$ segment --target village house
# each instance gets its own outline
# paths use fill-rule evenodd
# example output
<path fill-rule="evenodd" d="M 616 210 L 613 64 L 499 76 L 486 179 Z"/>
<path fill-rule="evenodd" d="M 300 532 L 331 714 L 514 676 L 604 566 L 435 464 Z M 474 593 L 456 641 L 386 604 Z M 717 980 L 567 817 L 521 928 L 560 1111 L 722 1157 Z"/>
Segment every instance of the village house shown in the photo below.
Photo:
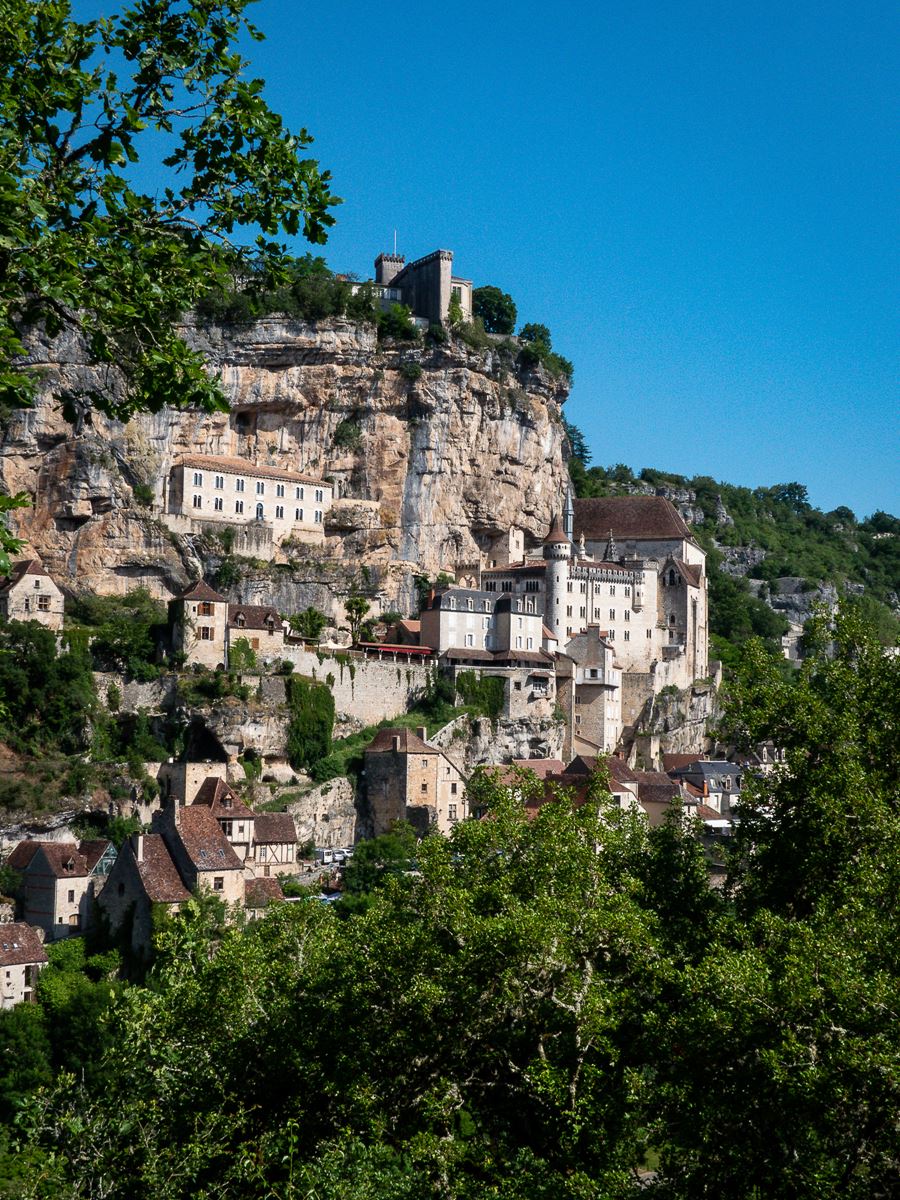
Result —
<path fill-rule="evenodd" d="M 288 812 L 256 813 L 250 862 L 258 880 L 282 873 L 290 874 L 296 870 L 297 856 L 297 834 L 294 819 Z"/>
<path fill-rule="evenodd" d="M 0 615 L 9 621 L 35 621 L 54 631 L 62 630 L 64 611 L 64 595 L 37 559 L 18 561 L 12 565 L 9 575 L 0 582 Z"/>
<path fill-rule="evenodd" d="M 13 922 L 0 925 L 0 1009 L 9 1009 L 20 1003 L 32 1002 L 35 997 L 35 987 L 38 975 L 49 960 L 38 931 L 25 922 Z"/>
<path fill-rule="evenodd" d="M 157 905 L 170 912 L 177 912 L 190 897 L 190 892 L 183 881 L 162 836 L 158 834 L 136 834 L 123 843 L 107 884 L 98 901 L 101 916 L 107 921 L 110 933 L 130 945 L 133 952 L 140 954 L 149 951 L 154 930 L 153 913 Z"/>
<path fill-rule="evenodd" d="M 245 873 L 264 878 L 280 872 L 289 873 L 296 869 L 297 851 L 297 839 L 295 821 L 289 813 L 255 813 L 245 804 L 237 793 L 222 778 L 210 777 L 201 785 L 191 804 L 205 806 L 212 814 L 245 868 Z"/>
<path fill-rule="evenodd" d="M 229 667 L 231 651 L 242 638 L 261 663 L 270 663 L 282 659 L 285 642 L 284 622 L 276 609 L 269 606 L 233 604 L 203 581 L 197 581 L 169 603 L 173 650 L 185 655 L 187 664 L 198 664 L 213 669 Z"/>
<path fill-rule="evenodd" d="M 421 727 L 414 733 L 406 728 L 388 728 L 379 731 L 365 750 L 365 786 L 373 821 L 373 834 L 377 836 L 388 831 L 396 821 L 408 820 L 423 836 L 433 825 L 440 833 L 448 834 L 457 822 L 467 817 L 464 776 L 442 751 L 428 743 L 426 729 Z"/>
<path fill-rule="evenodd" d="M 668 775 L 673 780 L 685 786 L 689 793 L 701 803 L 713 809 L 723 818 L 729 818 L 739 806 L 744 768 L 725 760 L 710 760 L 693 756 L 690 762 L 672 764 L 672 756 L 666 755 L 664 761 Z"/>
<path fill-rule="evenodd" d="M 564 752 L 570 757 L 579 754 L 595 755 L 615 751 L 622 735 L 622 672 L 616 658 L 616 650 L 604 631 L 595 626 L 590 627 L 571 638 L 557 658 L 557 692 L 559 704 L 566 717 L 567 728 Z"/>
<path fill-rule="evenodd" d="M 393 303 L 405 304 L 412 313 L 426 324 L 443 324 L 449 320 L 451 304 L 454 300 L 459 307 L 460 319 L 471 323 L 473 315 L 473 281 L 453 276 L 453 252 L 448 250 L 437 250 L 407 264 L 404 255 L 381 253 L 375 260 L 374 289 L 385 307 Z"/>
<path fill-rule="evenodd" d="M 175 461 L 165 482 L 161 517 L 180 532 L 184 531 L 180 522 L 187 522 L 198 531 L 208 527 L 234 527 L 239 533 L 256 524 L 265 537 L 256 539 L 277 546 L 287 539 L 317 543 L 324 541 L 324 522 L 333 498 L 333 486 L 321 479 L 271 465 L 255 464 L 244 458 L 219 455 L 185 455 Z"/>
<path fill-rule="evenodd" d="M 23 919 L 29 924 L 41 928 L 48 938 L 56 940 L 83 932 L 90 925 L 93 904 L 102 891 L 116 858 L 116 849 L 108 840 L 96 839 L 76 843 L 29 840 L 18 843 L 7 860 L 7 864 L 22 875 L 19 897 Z"/>

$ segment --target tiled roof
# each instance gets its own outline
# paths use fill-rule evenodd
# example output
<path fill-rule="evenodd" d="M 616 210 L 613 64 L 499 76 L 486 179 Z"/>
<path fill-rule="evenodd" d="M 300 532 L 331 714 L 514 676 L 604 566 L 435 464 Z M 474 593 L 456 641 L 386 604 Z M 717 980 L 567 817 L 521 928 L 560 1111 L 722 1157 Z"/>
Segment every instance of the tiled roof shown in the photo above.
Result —
<path fill-rule="evenodd" d="M 670 803 L 679 795 L 680 789 L 664 772 L 646 771 L 634 772 L 637 778 L 638 786 L 638 798 L 641 803 Z"/>
<path fill-rule="evenodd" d="M 561 773 L 565 770 L 564 763 L 560 760 L 549 758 L 543 759 L 519 759 L 513 760 L 513 765 L 518 768 L 530 770 L 543 779 L 549 773 Z"/>
<path fill-rule="evenodd" d="M 559 513 L 557 512 L 553 520 L 549 533 L 545 539 L 544 544 L 569 544 L 570 540 L 564 531 Z"/>
<path fill-rule="evenodd" d="M 88 876 L 112 843 L 98 839 L 79 843 L 65 842 L 38 842 L 51 872 L 59 878 L 70 878 Z"/>
<path fill-rule="evenodd" d="M 260 813 L 255 815 L 254 842 L 261 844 L 296 844 L 297 837 L 294 819 L 288 812 Z"/>
<path fill-rule="evenodd" d="M 162 837 L 157 834 L 142 835 L 142 861 L 138 862 L 134 853 L 133 843 L 129 843 L 145 893 L 152 903 L 179 903 L 190 899 L 190 893 L 183 883 L 172 857 Z"/>
<path fill-rule="evenodd" d="M 266 877 L 245 880 L 245 906 L 252 908 L 265 907 L 270 901 L 284 900 L 284 893 L 277 878 Z"/>
<path fill-rule="evenodd" d="M 583 534 L 587 540 L 606 542 L 611 531 L 616 540 L 669 539 L 692 539 L 693 535 L 673 504 L 663 497 L 647 496 L 621 496 L 587 499 L 575 499 L 574 504 L 574 535 L 577 539 Z"/>
<path fill-rule="evenodd" d="M 198 871 L 210 871 L 228 869 L 242 869 L 242 863 L 210 811 L 204 806 L 192 805 L 175 809 L 178 835 L 191 862 Z"/>
<path fill-rule="evenodd" d="M 394 751 L 393 739 L 398 737 L 400 742 L 399 753 L 440 754 L 437 749 L 429 745 L 407 728 L 387 728 L 379 731 L 366 749 L 366 753 L 379 753 L 390 752 Z"/>
<path fill-rule="evenodd" d="M 262 464 L 255 464 L 244 458 L 227 456 L 186 455 L 176 460 L 173 467 L 182 466 L 201 470 L 218 471 L 224 473 L 276 479 L 294 482 L 330 487 L 321 479 L 295 472 Z"/>
<path fill-rule="evenodd" d="M 499 567 L 486 568 L 482 569 L 482 575 L 500 576 L 509 574 L 524 573 L 532 575 L 538 575 L 546 572 L 546 561 L 535 559 L 516 564 Z"/>
<path fill-rule="evenodd" d="M 182 592 L 177 599 L 186 600 L 210 601 L 221 603 L 226 603 L 226 598 L 217 592 L 202 580 L 192 583 L 184 592 Z"/>
<path fill-rule="evenodd" d="M 0 584 L 0 593 L 10 589 L 23 578 L 27 575 L 37 575 L 49 578 L 48 574 L 39 560 L 34 559 L 21 560 L 12 565 L 8 576 Z"/>
<path fill-rule="evenodd" d="M 474 661 L 492 662 L 494 658 L 493 652 L 473 647 L 451 647 L 442 654 L 440 658 L 451 659 L 460 659 Z"/>
<path fill-rule="evenodd" d="M 202 783 L 192 803 L 194 805 L 202 805 L 209 809 L 217 819 L 253 819 L 254 814 L 233 789 L 223 779 L 210 776 Z"/>
<path fill-rule="evenodd" d="M 705 821 L 720 821 L 723 819 L 722 814 L 718 812 L 714 809 L 706 805 L 701 804 L 696 807 L 696 815 L 701 819 Z"/>
<path fill-rule="evenodd" d="M 93 870 L 103 856 L 111 846 L 111 842 L 106 839 L 92 839 L 81 841 L 78 845 L 78 850 L 84 857 L 89 871 Z"/>
<path fill-rule="evenodd" d="M 282 628 L 282 622 L 278 610 L 270 606 L 265 606 L 241 604 L 228 604 L 227 624 L 233 628 L 263 630 L 268 629 L 270 619 L 274 624 L 277 630 Z M 239 623 L 238 619 L 239 615 L 243 617 L 243 624 Z"/>
<path fill-rule="evenodd" d="M 680 574 L 689 585 L 700 588 L 702 580 L 702 573 L 700 565 L 690 565 L 679 559 L 673 557 L 670 561 L 674 564 Z"/>
<path fill-rule="evenodd" d="M 37 850 L 43 843 L 36 840 L 26 840 L 18 843 L 11 852 L 6 861 L 7 865 L 18 871 L 24 871 L 28 866 Z"/>
<path fill-rule="evenodd" d="M 35 929 L 23 921 L 0 925 L 0 967 L 9 967 L 17 965 L 43 963 L 48 962 L 48 956 Z"/>
<path fill-rule="evenodd" d="M 678 753 L 663 753 L 662 758 L 664 771 L 669 772 L 686 767 L 701 760 L 702 756 L 695 752 L 690 754 Z"/>

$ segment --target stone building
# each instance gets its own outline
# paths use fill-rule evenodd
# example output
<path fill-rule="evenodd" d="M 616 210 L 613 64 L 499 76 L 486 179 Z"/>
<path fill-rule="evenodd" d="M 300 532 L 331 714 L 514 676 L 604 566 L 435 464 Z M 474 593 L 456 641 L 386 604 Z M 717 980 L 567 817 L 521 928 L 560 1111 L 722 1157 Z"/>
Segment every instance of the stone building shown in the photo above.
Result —
<path fill-rule="evenodd" d="M 173 648 L 186 656 L 187 663 L 202 665 L 212 669 L 229 667 L 229 654 L 237 641 L 244 639 L 261 662 L 271 662 L 282 657 L 285 643 L 283 622 L 277 610 L 269 606 L 233 604 L 203 581 L 197 581 L 170 603 L 170 619 Z"/>
<path fill-rule="evenodd" d="M 10 573 L 0 584 L 0 615 L 10 621 L 37 621 L 53 631 L 62 630 L 64 611 L 64 595 L 37 559 L 17 561 L 12 567 Z"/>
<path fill-rule="evenodd" d="M 426 728 L 421 727 L 415 733 L 405 728 L 390 728 L 379 731 L 365 750 L 365 786 L 373 823 L 373 834 L 377 836 L 388 831 L 395 822 L 407 819 L 422 835 L 433 825 L 442 833 L 449 833 L 455 824 L 467 816 L 464 777 L 457 767 L 439 749 L 426 742 Z"/>
<path fill-rule="evenodd" d="M 451 301 L 454 297 L 460 307 L 463 321 L 471 322 L 473 313 L 472 281 L 453 276 L 453 252 L 448 250 L 437 250 L 408 264 L 404 256 L 395 254 L 379 254 L 375 261 L 375 285 L 385 302 L 401 303 L 409 307 L 413 314 L 433 325 L 447 322 Z"/>
<path fill-rule="evenodd" d="M 135 954 L 147 954 L 152 943 L 154 906 L 163 906 L 168 912 L 177 912 L 190 897 L 190 892 L 181 877 L 166 843 L 160 834 L 136 834 L 125 842 L 121 848 L 107 884 L 98 901 L 98 907 L 111 932 L 127 943 Z"/>
<path fill-rule="evenodd" d="M 616 749 L 622 735 L 622 671 L 617 661 L 615 648 L 598 626 L 590 626 L 584 631 L 571 638 L 557 660 L 557 692 L 560 705 L 566 715 L 567 735 L 564 751 L 567 757 L 610 753 Z"/>
<path fill-rule="evenodd" d="M 0 1009 L 9 1009 L 20 1003 L 33 1001 L 35 997 L 35 987 L 38 975 L 49 960 L 39 933 L 26 922 L 14 922 L 0 925 Z"/>
<path fill-rule="evenodd" d="M 21 874 L 20 901 L 24 920 L 29 924 L 41 928 L 47 937 L 56 940 L 83 932 L 91 921 L 93 901 L 101 894 L 116 857 L 115 847 L 107 840 L 98 839 L 78 842 L 49 842 L 33 840 L 21 842 L 14 848 L 7 861 L 8 865 Z"/>
<path fill-rule="evenodd" d="M 176 460 L 164 485 L 163 516 L 190 521 L 198 530 L 208 526 L 230 526 L 239 529 L 255 524 L 265 528 L 276 547 L 288 538 L 305 542 L 323 542 L 324 522 L 333 498 L 332 485 L 317 478 L 277 467 L 254 463 L 239 457 L 207 455 L 186 455 Z"/>

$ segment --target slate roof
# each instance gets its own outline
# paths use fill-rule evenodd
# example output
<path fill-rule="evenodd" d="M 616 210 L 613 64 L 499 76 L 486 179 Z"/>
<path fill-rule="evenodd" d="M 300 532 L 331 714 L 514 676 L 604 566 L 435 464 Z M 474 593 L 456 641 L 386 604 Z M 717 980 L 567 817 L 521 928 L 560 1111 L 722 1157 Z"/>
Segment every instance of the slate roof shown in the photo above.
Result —
<path fill-rule="evenodd" d="M 22 921 L 0 925 L 0 967 L 7 967 L 48 962 L 48 956 L 35 929 Z"/>
<path fill-rule="evenodd" d="M 621 496 L 574 500 L 574 535 L 577 540 L 582 534 L 589 540 L 607 542 L 611 530 L 616 541 L 637 540 L 693 539 L 692 533 L 672 503 L 663 497 L 647 496 Z"/>
<path fill-rule="evenodd" d="M 221 603 L 226 603 L 226 598 L 217 592 L 211 587 L 200 579 L 191 585 L 176 598 L 182 600 L 188 600 L 209 601 Z"/>
<path fill-rule="evenodd" d="M 244 458 L 228 456 L 185 455 L 174 461 L 173 467 L 183 466 L 195 469 L 232 474 L 275 479 L 330 487 L 322 479 L 283 469 L 261 464 L 255 464 Z"/>
<path fill-rule="evenodd" d="M 257 630 L 268 630 L 270 619 L 277 630 L 282 630 L 282 621 L 278 610 L 270 606 L 239 604 L 228 604 L 227 623 L 230 628 Z M 243 616 L 244 623 L 239 625 L 238 620 L 239 615 Z"/>
<path fill-rule="evenodd" d="M 293 817 L 287 811 L 277 813 L 260 813 L 255 815 L 254 842 L 260 844 L 294 844 L 297 840 L 296 826 Z"/>
<path fill-rule="evenodd" d="M 27 575 L 35 575 L 50 578 L 40 561 L 36 559 L 21 560 L 12 565 L 9 574 L 0 584 L 0 594 L 9 590 Z"/>
<path fill-rule="evenodd" d="M 688 584 L 695 587 L 700 587 L 702 580 L 702 574 L 700 565 L 690 565 L 679 559 L 673 557 L 672 561 L 679 571 L 679 572 Z"/>
<path fill-rule="evenodd" d="M 221 778 L 211 776 L 204 779 L 191 805 L 204 805 L 218 819 L 254 819 L 254 814 L 233 789 Z"/>
<path fill-rule="evenodd" d="M 393 752 L 393 739 L 398 736 L 400 740 L 399 753 L 440 754 L 437 749 L 429 745 L 407 728 L 387 728 L 379 731 L 366 749 L 366 753 L 378 753 Z"/>
<path fill-rule="evenodd" d="M 737 776 L 743 774 L 743 768 L 726 760 L 704 760 L 695 758 L 692 762 L 686 765 L 669 769 L 671 774 L 679 776 L 698 776 L 705 780 L 713 779 L 724 775 Z"/>
<path fill-rule="evenodd" d="M 185 886 L 162 836 L 155 834 L 143 835 L 142 861 L 138 863 L 133 844 L 129 842 L 142 885 L 149 900 L 154 903 L 176 903 L 185 901 L 190 898 L 190 892 Z"/>
<path fill-rule="evenodd" d="M 638 785 L 638 798 L 641 803 L 671 803 L 680 793 L 679 786 L 671 780 L 665 772 L 645 771 L 635 772 Z"/>
<path fill-rule="evenodd" d="M 498 567 L 484 568 L 481 573 L 483 578 L 485 575 L 500 576 L 509 574 L 524 573 L 531 575 L 540 575 L 546 572 L 546 561 L 542 559 L 533 559 L 517 564 Z"/>
<path fill-rule="evenodd" d="M 209 809 L 202 805 L 192 805 L 175 809 L 177 833 L 192 864 L 199 871 L 213 871 L 227 869 L 243 869 L 243 865 Z"/>
<path fill-rule="evenodd" d="M 272 901 L 284 900 L 284 894 L 280 884 L 276 878 L 265 877 L 245 880 L 245 907 L 258 908 L 264 907 Z"/>

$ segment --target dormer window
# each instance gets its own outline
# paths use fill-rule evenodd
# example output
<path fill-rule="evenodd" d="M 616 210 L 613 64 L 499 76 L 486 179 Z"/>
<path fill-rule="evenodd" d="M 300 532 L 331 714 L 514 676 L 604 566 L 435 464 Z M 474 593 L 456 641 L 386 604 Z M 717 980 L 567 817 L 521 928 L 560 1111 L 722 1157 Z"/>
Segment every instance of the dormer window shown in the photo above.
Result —
<path fill-rule="evenodd" d="M 245 617 L 243 613 L 238 613 L 235 619 L 235 625 L 240 628 L 245 627 Z"/>
<path fill-rule="evenodd" d="M 470 597 L 467 602 L 467 606 L 469 611 L 474 611 L 474 602 Z"/>
<path fill-rule="evenodd" d="M 223 808 L 230 809 L 233 803 L 230 797 L 227 796 L 222 799 L 221 803 Z"/>

